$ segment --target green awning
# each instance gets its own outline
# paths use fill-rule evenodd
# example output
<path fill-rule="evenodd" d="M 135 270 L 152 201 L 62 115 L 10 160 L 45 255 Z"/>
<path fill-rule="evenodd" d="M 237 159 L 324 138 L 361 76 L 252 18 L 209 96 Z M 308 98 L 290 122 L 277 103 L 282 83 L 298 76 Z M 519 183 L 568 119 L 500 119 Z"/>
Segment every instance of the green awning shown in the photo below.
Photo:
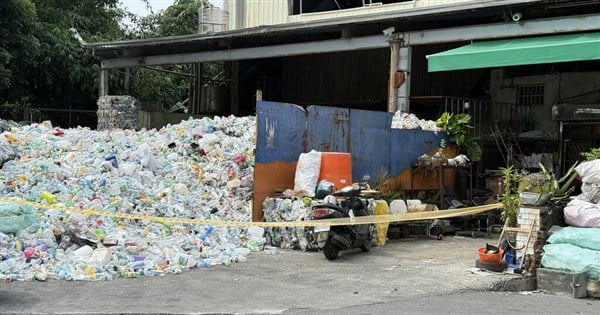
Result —
<path fill-rule="evenodd" d="M 454 70 L 497 67 L 536 64 L 594 60 L 600 60 L 600 32 L 586 33 L 550 36 L 477 42 L 454 49 L 427 56 L 429 72 Z"/>

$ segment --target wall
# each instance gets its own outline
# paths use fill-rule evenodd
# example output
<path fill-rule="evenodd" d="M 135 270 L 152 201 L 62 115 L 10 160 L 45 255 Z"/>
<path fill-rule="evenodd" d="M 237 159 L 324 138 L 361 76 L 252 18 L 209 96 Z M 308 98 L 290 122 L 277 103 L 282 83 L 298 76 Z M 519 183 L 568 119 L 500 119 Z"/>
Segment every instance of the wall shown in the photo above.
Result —
<path fill-rule="evenodd" d="M 282 92 L 282 99 L 301 104 L 313 104 L 317 103 L 322 105 L 363 104 L 362 109 L 379 110 L 385 110 L 387 105 L 387 86 L 389 67 L 389 48 L 323 54 L 288 57 L 283 59 L 283 71 L 281 80 Z"/>
<path fill-rule="evenodd" d="M 414 180 L 411 167 L 420 155 L 436 150 L 441 140 L 448 138 L 443 134 L 438 134 L 429 131 L 415 130 L 391 129 L 392 113 L 356 109 L 338 108 L 311 105 L 305 108 L 294 104 L 261 101 L 257 103 L 257 133 L 254 178 L 253 221 L 262 221 L 262 203 L 265 198 L 288 188 L 293 190 L 296 165 L 300 154 L 314 149 L 323 152 L 347 152 L 351 154 L 352 174 L 353 182 L 358 180 L 367 173 L 374 182 L 381 170 L 388 171 L 389 189 L 407 189 L 418 184 L 421 178 Z M 439 189 L 439 182 L 435 182 L 428 187 L 420 188 Z M 452 176 L 445 176 L 450 187 L 454 181 Z"/>
<path fill-rule="evenodd" d="M 537 238 L 537 232 L 540 231 L 541 209 L 543 209 L 539 207 L 527 206 L 521 206 L 518 213 L 517 220 L 519 228 L 524 228 L 529 229 L 533 222 L 532 233 L 528 241 L 528 233 L 517 233 L 516 238 L 516 247 L 520 250 L 517 250 L 517 257 L 522 257 L 527 254 L 533 255 L 535 250 L 534 246 Z"/>
<path fill-rule="evenodd" d="M 543 130 L 549 132 L 557 130 L 557 122 L 552 120 L 552 106 L 562 103 L 587 104 L 600 103 L 600 77 L 597 72 L 558 73 L 552 74 L 509 77 L 506 70 L 492 70 L 491 81 L 491 90 L 492 102 L 512 103 L 516 103 L 517 95 L 517 88 L 520 86 L 533 85 L 544 85 L 544 105 L 540 106 L 536 106 L 532 107 L 533 127 L 534 130 Z"/>
<path fill-rule="evenodd" d="M 363 7 L 340 10 L 315 13 L 307 13 L 300 15 L 289 15 L 288 1 L 284 0 L 274 0 L 270 1 L 260 0 L 225 0 L 225 9 L 230 11 L 230 17 L 236 18 L 239 13 L 232 14 L 238 7 L 245 5 L 245 27 L 248 28 L 263 25 L 269 25 L 298 22 L 303 22 L 335 18 L 387 12 L 395 10 L 402 10 L 468 2 L 476 0 L 424 0 L 406 1 L 381 5 L 380 1 L 373 0 L 372 5 Z M 230 22 L 230 29 L 234 29 L 235 23 Z"/>

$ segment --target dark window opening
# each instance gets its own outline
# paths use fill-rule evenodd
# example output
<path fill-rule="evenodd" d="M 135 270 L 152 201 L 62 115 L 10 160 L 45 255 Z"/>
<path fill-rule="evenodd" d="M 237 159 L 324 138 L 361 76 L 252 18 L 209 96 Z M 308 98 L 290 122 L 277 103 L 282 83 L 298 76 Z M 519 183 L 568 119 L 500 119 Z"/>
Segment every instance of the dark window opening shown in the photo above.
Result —
<path fill-rule="evenodd" d="M 517 89 L 517 104 L 520 105 L 530 106 L 535 105 L 544 105 L 544 85 L 530 85 L 528 86 L 519 86 Z"/>

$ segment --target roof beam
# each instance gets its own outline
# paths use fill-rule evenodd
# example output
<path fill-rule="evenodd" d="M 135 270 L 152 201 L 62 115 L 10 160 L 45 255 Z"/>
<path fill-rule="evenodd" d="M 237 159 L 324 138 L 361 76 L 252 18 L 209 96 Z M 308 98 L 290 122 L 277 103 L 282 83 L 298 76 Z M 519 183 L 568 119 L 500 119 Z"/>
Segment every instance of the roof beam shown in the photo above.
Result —
<path fill-rule="evenodd" d="M 101 68 L 104 69 L 189 63 L 254 59 L 325 53 L 366 49 L 385 48 L 389 46 L 388 41 L 390 37 L 381 35 L 329 40 L 292 44 L 273 45 L 269 46 L 177 54 L 105 59 L 101 61 Z M 521 36 L 568 33 L 600 30 L 600 13 L 580 16 L 570 16 L 550 19 L 523 21 L 519 23 L 509 22 L 485 25 L 479 25 L 430 30 L 416 31 L 394 34 L 396 36 L 403 39 L 405 46 L 450 42 L 506 38 Z"/>
<path fill-rule="evenodd" d="M 591 14 L 589 15 L 569 16 L 556 18 L 524 21 L 516 22 L 511 21 L 509 22 L 485 25 L 478 25 L 432 30 L 416 31 L 405 33 L 401 35 L 406 45 L 417 45 L 438 43 L 496 39 L 527 36 L 593 31 L 600 30 L 600 14 Z"/>
<path fill-rule="evenodd" d="M 333 52 L 389 47 L 387 41 L 388 37 L 380 35 L 345 39 L 327 40 L 293 44 L 272 45 L 268 46 L 200 52 L 140 57 L 115 58 L 102 60 L 101 65 L 102 69 L 171 64 L 176 64 L 217 61 L 224 61 L 281 57 L 298 55 L 328 53 Z"/>

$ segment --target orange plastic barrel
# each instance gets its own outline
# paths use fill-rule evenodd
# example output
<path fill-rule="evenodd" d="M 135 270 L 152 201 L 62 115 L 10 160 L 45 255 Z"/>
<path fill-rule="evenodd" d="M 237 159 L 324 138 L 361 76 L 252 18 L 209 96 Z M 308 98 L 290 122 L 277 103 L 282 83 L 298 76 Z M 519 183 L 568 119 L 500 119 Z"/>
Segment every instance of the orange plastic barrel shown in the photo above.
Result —
<path fill-rule="evenodd" d="M 352 178 L 351 155 L 350 153 L 336 152 L 321 152 L 321 166 L 318 181 L 326 180 L 334 184 L 335 191 L 336 190 L 352 184 Z"/>

